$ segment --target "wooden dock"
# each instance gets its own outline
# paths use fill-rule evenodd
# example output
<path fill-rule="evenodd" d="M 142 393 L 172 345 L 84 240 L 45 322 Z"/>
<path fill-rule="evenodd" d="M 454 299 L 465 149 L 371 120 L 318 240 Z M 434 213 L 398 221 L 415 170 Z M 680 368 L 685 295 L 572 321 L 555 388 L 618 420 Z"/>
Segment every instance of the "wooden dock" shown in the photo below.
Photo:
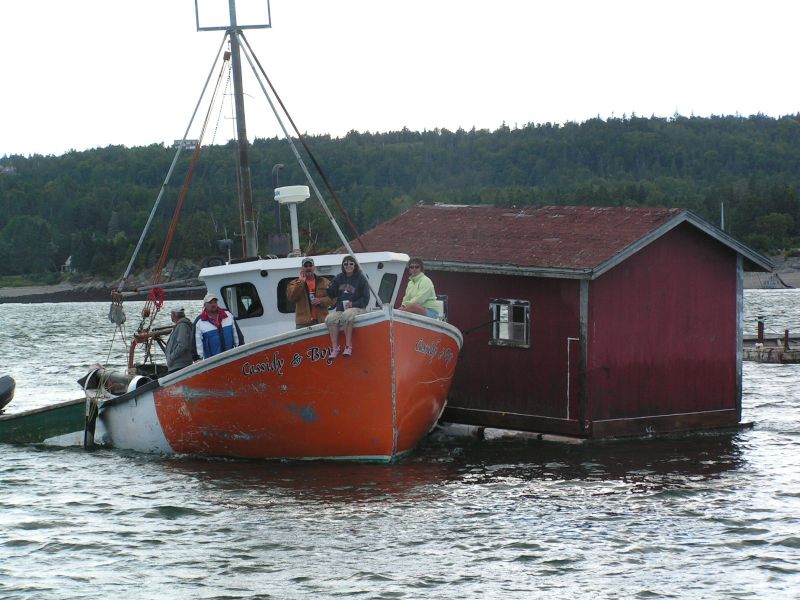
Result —
<path fill-rule="evenodd" d="M 800 363 L 800 349 L 794 348 L 787 350 L 779 346 L 762 346 L 746 347 L 743 348 L 743 360 L 767 363 L 774 363 L 785 364 Z"/>
<path fill-rule="evenodd" d="M 743 335 L 743 360 L 767 363 L 787 364 L 800 363 L 800 336 L 791 334 L 789 330 L 785 330 L 783 335 L 765 333 L 763 321 L 759 321 L 757 335 Z"/>

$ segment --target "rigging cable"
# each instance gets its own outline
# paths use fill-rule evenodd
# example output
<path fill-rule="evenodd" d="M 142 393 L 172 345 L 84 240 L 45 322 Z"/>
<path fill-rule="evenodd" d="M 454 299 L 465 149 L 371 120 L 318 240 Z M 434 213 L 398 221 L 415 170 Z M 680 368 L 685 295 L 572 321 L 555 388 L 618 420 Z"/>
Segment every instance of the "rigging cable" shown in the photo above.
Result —
<path fill-rule="evenodd" d="M 188 171 L 185 177 L 183 186 L 178 201 L 176 205 L 165 242 L 153 277 L 152 284 L 158 284 L 161 278 L 161 274 L 164 269 L 180 216 L 181 212 L 195 168 L 201 152 L 203 139 L 211 117 L 211 111 L 213 107 L 213 100 L 207 112 L 206 117 L 202 127 L 200 136 L 196 144 Z M 230 55 L 226 54 L 214 92 L 214 99 L 218 92 L 228 57 Z"/>
<path fill-rule="evenodd" d="M 348 212 L 339 198 L 307 143 L 304 137 L 299 131 L 293 120 L 257 57 L 250 46 L 249 42 L 242 32 L 240 36 L 244 41 L 250 54 L 255 62 L 292 126 L 297 136 L 317 170 L 331 195 L 345 218 L 356 239 L 361 246 L 363 251 L 367 251 L 366 245 L 362 241 L 356 228 L 350 217 Z"/>
<path fill-rule="evenodd" d="M 151 332 L 152 326 L 164 303 L 165 294 L 163 288 L 158 286 L 164 269 L 175 234 L 182 209 L 194 171 L 203 148 L 202 144 L 220 88 L 220 82 L 225 71 L 225 67 L 230 55 L 226 53 L 217 79 L 201 130 L 200 135 L 196 143 L 178 200 L 175 208 L 161 253 L 152 278 L 152 286 L 141 312 L 141 319 L 136 333 L 129 349 L 129 367 L 133 367 L 133 356 L 136 346 L 140 344 L 144 346 L 144 363 L 152 362 L 152 342 L 163 344 L 158 336 L 164 332 L 158 331 Z"/>
<path fill-rule="evenodd" d="M 150 227 L 156 212 L 183 149 L 183 144 L 186 140 L 208 86 L 212 76 L 215 65 L 224 45 L 227 35 L 222 38 L 223 40 L 218 49 L 216 58 L 210 70 L 182 139 L 168 170 L 167 174 L 162 184 L 158 194 L 136 246 L 131 256 L 130 260 L 118 286 L 113 290 L 116 292 L 122 292 Z"/>
<path fill-rule="evenodd" d="M 211 117 L 212 110 L 215 104 L 214 100 L 217 96 L 230 53 L 226 53 L 223 59 L 223 63 L 221 68 L 199 137 L 195 146 L 187 173 L 179 196 L 162 250 L 152 278 L 152 285 L 156 285 L 160 282 L 162 274 L 177 227 L 181 212 L 196 165 L 202 150 L 202 142 Z M 142 319 L 140 323 L 139 332 L 149 329 L 163 304 L 163 288 L 153 288 L 150 293 L 142 311 Z M 145 329 L 144 322 L 150 316 L 150 321 Z M 156 309 L 151 313 L 151 306 Z"/>

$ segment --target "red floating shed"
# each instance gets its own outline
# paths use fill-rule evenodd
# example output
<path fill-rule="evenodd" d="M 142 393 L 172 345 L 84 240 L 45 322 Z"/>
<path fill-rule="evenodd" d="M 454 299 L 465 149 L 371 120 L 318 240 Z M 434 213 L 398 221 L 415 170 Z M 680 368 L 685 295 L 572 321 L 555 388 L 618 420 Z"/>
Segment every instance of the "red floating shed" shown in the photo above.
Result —
<path fill-rule="evenodd" d="M 508 208 L 479 206 L 417 206 L 361 236 L 368 248 L 391 248 L 422 258 L 439 294 L 447 297 L 448 320 L 466 334 L 444 421 L 594 438 L 735 426 L 741 420 L 743 271 L 770 271 L 770 261 L 689 211 L 673 208 L 581 207 Z"/>

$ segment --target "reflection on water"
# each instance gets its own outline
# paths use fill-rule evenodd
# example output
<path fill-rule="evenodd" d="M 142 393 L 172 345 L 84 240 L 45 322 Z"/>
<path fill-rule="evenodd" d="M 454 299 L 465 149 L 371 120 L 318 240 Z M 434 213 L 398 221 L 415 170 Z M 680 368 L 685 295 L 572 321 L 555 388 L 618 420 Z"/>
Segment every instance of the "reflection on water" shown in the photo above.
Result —
<path fill-rule="evenodd" d="M 712 478 L 739 467 L 743 460 L 737 439 L 738 433 L 727 432 L 684 435 L 641 440 L 622 440 L 581 444 L 564 444 L 555 442 L 512 440 L 480 441 L 464 447 L 456 462 L 460 471 L 470 472 L 473 484 L 499 478 L 516 478 L 521 480 L 566 481 L 574 480 L 593 481 L 620 481 L 628 484 L 628 491 L 634 493 L 681 487 Z"/>
<path fill-rule="evenodd" d="M 422 500 L 437 486 L 456 479 L 458 474 L 449 464 L 423 459 L 387 464 L 368 464 L 325 462 L 275 462 L 204 459 L 189 459 L 167 460 L 162 463 L 165 471 L 170 471 L 195 480 L 222 492 L 245 488 L 259 491 L 266 497 L 277 494 L 305 502 L 342 503 L 382 502 L 393 499 L 411 499 Z"/>
<path fill-rule="evenodd" d="M 145 459 L 155 461 L 168 477 L 178 476 L 192 480 L 223 493 L 244 488 L 257 490 L 266 497 L 277 494 L 306 502 L 379 502 L 410 499 L 421 500 L 435 496 L 440 486 L 458 484 L 481 485 L 514 479 L 525 482 L 546 481 L 618 481 L 625 484 L 626 493 L 642 493 L 693 486 L 740 467 L 744 461 L 737 432 L 695 434 L 642 440 L 625 440 L 574 445 L 519 438 L 488 441 L 465 437 L 434 436 L 418 451 L 394 464 L 361 464 L 329 462 L 284 462 L 186 458 L 170 459 Z"/>

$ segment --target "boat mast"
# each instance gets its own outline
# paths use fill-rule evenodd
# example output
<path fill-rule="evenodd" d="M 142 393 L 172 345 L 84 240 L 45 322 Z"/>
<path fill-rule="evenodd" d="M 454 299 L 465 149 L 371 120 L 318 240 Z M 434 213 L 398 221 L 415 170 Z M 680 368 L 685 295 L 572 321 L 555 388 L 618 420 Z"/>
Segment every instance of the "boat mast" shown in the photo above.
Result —
<path fill-rule="evenodd" d="M 249 156 L 249 143 L 247 138 L 241 65 L 239 36 L 241 31 L 238 27 L 236 13 L 236 0 L 229 0 L 230 26 L 228 31 L 231 47 L 231 55 L 235 104 L 235 114 L 237 123 L 238 165 L 239 175 L 238 179 L 239 193 L 244 212 L 243 216 L 245 244 L 245 257 L 258 257 L 258 243 L 255 224 L 255 214 L 253 205 L 251 175 Z"/>

